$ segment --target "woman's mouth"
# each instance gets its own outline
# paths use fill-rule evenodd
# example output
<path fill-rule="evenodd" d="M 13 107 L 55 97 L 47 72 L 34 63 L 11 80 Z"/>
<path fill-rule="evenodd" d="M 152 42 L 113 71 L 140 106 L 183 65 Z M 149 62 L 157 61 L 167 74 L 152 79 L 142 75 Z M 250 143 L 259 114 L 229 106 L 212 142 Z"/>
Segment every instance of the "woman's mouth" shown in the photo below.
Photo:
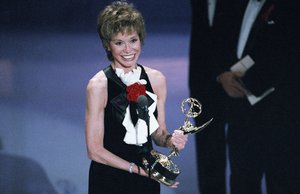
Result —
<path fill-rule="evenodd" d="M 131 55 L 122 55 L 122 58 L 127 61 L 130 61 L 134 59 L 135 55 L 133 54 L 129 54 Z"/>

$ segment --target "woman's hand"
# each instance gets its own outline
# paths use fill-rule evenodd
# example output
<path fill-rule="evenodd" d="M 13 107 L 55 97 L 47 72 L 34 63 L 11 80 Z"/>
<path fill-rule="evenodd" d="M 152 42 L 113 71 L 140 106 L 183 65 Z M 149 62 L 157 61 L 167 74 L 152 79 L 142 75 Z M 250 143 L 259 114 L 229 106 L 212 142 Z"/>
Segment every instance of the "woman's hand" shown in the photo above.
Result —
<path fill-rule="evenodd" d="M 171 188 L 178 188 L 179 182 L 175 182 L 173 185 L 169 186 Z"/>
<path fill-rule="evenodd" d="M 172 135 L 171 140 L 171 141 L 173 145 L 174 146 L 175 146 L 178 151 L 183 150 L 185 146 L 188 139 L 188 135 L 186 134 L 185 136 L 182 130 L 177 130 L 179 129 L 175 130 L 174 131 Z"/>

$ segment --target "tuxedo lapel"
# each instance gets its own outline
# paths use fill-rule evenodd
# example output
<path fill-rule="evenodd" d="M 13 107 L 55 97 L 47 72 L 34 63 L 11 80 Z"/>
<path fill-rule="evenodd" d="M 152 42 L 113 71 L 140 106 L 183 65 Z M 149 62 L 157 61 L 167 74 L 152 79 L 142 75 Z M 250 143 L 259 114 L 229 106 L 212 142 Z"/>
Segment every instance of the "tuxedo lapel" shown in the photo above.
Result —
<path fill-rule="evenodd" d="M 247 50 L 251 49 L 253 45 L 256 41 L 257 36 L 262 34 L 260 34 L 266 25 L 271 25 L 268 23 L 273 11 L 275 7 L 275 5 L 273 1 L 271 0 L 267 0 L 260 11 L 250 32 L 247 43 L 245 48 L 244 53 L 247 53 Z"/>
<path fill-rule="evenodd" d="M 203 0 L 198 3 L 200 3 L 199 7 L 201 12 L 203 13 L 205 17 L 204 17 L 207 21 L 208 24 L 208 0 Z"/>

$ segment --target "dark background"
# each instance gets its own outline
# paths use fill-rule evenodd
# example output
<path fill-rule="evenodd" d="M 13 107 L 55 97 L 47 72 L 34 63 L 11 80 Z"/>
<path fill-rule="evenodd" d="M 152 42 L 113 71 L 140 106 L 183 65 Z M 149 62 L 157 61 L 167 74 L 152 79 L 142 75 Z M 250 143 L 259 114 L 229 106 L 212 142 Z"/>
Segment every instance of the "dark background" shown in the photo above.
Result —
<path fill-rule="evenodd" d="M 2 27 L 33 29 L 38 30 L 41 28 L 52 30 L 72 30 L 93 31 L 95 28 L 96 18 L 100 9 L 111 2 L 107 0 L 58 0 L 47 1 L 29 0 L 18 1 L 14 0 L 2 0 L 1 3 L 0 22 Z M 166 30 L 168 31 L 173 30 L 165 26 L 177 26 L 176 31 L 185 32 L 188 30 L 179 26 L 188 24 L 190 19 L 189 5 L 189 1 L 177 0 L 165 0 L 161 1 L 145 0 L 135 0 L 131 1 L 127 1 L 132 3 L 141 11 L 145 18 L 148 31 L 159 30 Z M 160 26 L 160 29 L 157 29 L 156 26 Z"/>

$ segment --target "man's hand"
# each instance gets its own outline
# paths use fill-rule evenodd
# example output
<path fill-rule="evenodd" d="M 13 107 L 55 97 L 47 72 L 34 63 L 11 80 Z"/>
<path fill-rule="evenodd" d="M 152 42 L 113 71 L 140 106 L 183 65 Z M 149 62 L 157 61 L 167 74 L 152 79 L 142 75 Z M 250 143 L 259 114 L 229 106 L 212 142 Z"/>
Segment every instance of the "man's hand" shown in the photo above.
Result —
<path fill-rule="evenodd" d="M 240 78 L 235 74 L 232 72 L 228 71 L 223 73 L 217 78 L 219 78 L 219 82 L 222 84 L 223 88 L 228 95 L 229 96 L 235 98 L 240 98 L 244 97 L 247 93 L 247 91 L 243 85 L 243 84 Z"/>

